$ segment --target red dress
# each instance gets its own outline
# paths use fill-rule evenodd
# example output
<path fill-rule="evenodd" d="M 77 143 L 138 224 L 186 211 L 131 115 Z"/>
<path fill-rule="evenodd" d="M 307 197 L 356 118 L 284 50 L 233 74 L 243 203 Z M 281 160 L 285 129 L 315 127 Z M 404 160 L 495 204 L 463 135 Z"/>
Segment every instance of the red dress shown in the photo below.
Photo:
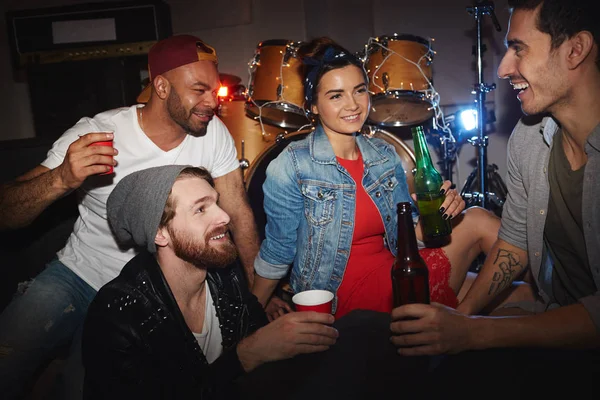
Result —
<path fill-rule="evenodd" d="M 338 162 L 348 171 L 356 183 L 356 201 L 353 238 L 349 258 L 340 287 L 337 292 L 338 303 L 335 317 L 339 318 L 354 309 L 366 309 L 384 312 L 391 312 L 392 306 L 391 267 L 394 260 L 393 254 L 385 247 L 383 238 L 385 231 L 380 213 L 362 185 L 362 180 L 364 169 L 362 157 L 359 153 L 358 160 L 348 160 L 337 158 Z M 431 300 L 453 307 L 457 305 L 456 295 L 448 285 L 450 273 L 450 264 L 442 249 L 428 249 L 420 250 L 421 255 L 427 264 L 430 272 L 430 294 Z"/>

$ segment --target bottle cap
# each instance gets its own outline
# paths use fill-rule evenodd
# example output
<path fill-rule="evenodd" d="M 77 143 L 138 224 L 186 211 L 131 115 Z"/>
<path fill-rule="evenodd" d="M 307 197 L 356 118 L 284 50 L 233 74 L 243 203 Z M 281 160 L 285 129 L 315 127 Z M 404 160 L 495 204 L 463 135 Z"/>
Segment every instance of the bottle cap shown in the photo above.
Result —
<path fill-rule="evenodd" d="M 397 204 L 397 211 L 400 212 L 411 212 L 412 207 L 410 202 L 401 202 Z"/>

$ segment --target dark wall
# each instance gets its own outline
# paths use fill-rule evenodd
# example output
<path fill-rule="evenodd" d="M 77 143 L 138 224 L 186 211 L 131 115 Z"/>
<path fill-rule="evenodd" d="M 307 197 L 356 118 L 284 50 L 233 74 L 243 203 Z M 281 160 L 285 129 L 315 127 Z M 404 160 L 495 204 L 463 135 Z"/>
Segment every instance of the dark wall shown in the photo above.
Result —
<path fill-rule="evenodd" d="M 53 203 L 30 225 L 21 229 L 6 231 L 0 231 L 0 251 L 2 255 L 0 259 L 0 310 L 4 309 L 12 297 L 19 283 L 32 278 L 44 268 L 45 264 L 53 258 L 58 250 L 63 246 L 72 230 L 77 214 L 76 197 L 74 192 Z M 0 183 L 5 183 L 33 168 L 46 158 L 46 154 L 52 144 L 53 139 L 36 138 L 8 141 L 0 141 Z"/>
<path fill-rule="evenodd" d="M 82 61 L 68 63 L 44 64 L 29 68 L 28 75 L 31 104 L 36 134 L 39 137 L 57 138 L 84 116 L 90 117 L 105 110 L 136 104 L 136 98 L 142 88 L 140 76 L 140 71 L 147 69 L 147 56 L 130 56 L 129 57 Z"/>

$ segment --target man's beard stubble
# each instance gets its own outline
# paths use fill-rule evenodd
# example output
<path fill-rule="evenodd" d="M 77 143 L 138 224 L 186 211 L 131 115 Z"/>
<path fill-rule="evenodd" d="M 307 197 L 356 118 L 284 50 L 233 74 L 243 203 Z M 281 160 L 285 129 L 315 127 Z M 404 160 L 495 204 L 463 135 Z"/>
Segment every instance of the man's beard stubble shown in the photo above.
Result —
<path fill-rule="evenodd" d="M 167 110 L 171 119 L 181 127 L 186 132 L 196 137 L 201 137 L 206 135 L 208 123 L 201 123 L 201 127 L 195 127 L 190 124 L 191 113 L 196 109 L 192 109 L 188 114 L 182 104 L 181 99 L 175 88 L 172 87 L 167 100 Z M 203 110 L 204 114 L 214 115 L 213 110 L 208 110 Z"/>
<path fill-rule="evenodd" d="M 218 268 L 225 267 L 233 263 L 238 256 L 237 248 L 230 239 L 228 242 L 220 244 L 218 249 L 210 245 L 208 239 L 203 243 L 190 235 L 174 230 L 169 227 L 169 233 L 172 239 L 173 248 L 176 256 L 185 261 L 190 263 L 199 268 Z M 224 232 L 211 231 L 205 236 L 208 238 L 216 236 Z"/>

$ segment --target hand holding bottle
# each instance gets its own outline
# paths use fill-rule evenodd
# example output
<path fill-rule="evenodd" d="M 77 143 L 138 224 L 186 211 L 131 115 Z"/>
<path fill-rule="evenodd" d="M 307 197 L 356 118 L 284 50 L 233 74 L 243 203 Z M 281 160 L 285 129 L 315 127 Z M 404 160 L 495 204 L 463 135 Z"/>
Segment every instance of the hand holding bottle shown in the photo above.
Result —
<path fill-rule="evenodd" d="M 455 186 L 451 181 L 445 180 L 441 187 L 440 191 L 445 197 L 444 201 L 438 210 L 444 219 L 452 219 L 456 217 L 462 213 L 466 207 L 466 203 L 455 188 Z M 417 197 L 416 193 L 412 193 L 411 196 L 415 204 L 417 205 Z"/>
<path fill-rule="evenodd" d="M 392 310 L 390 327 L 391 335 L 390 339 L 392 344 L 396 346 L 399 354 L 405 356 L 415 356 L 449 354 L 453 354 L 473 348 L 474 337 L 472 324 L 476 323 L 476 318 L 464 315 L 451 308 L 438 303 L 429 304 L 410 304 L 399 307 Z"/>
<path fill-rule="evenodd" d="M 439 209 L 440 213 L 444 219 L 449 220 L 458 216 L 465 209 L 466 205 L 465 201 L 454 187 L 451 181 L 445 180 L 440 189 L 440 193 L 446 196 Z"/>
<path fill-rule="evenodd" d="M 457 215 L 463 210 L 465 205 L 455 189 L 451 189 L 451 182 L 442 180 L 441 176 L 432 163 L 424 133 L 423 128 L 420 126 L 412 128 L 413 140 L 416 159 L 416 169 L 414 180 L 416 195 L 416 202 L 419 210 L 421 226 L 424 240 L 432 240 L 445 238 L 451 234 L 452 228 L 449 219 Z"/>

